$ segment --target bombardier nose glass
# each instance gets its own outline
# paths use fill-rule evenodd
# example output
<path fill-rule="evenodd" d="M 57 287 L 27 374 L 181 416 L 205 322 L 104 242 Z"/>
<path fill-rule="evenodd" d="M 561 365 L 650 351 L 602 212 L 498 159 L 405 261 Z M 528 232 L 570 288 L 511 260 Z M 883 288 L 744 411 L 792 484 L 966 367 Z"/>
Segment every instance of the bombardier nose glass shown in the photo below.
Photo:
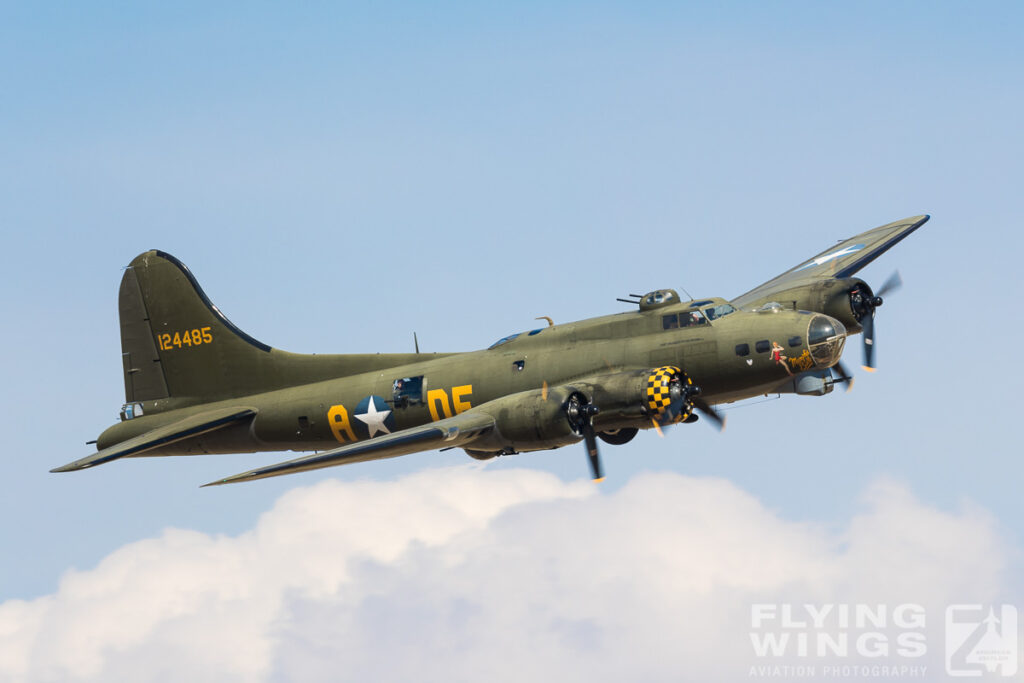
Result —
<path fill-rule="evenodd" d="M 811 355 L 816 365 L 820 367 L 831 367 L 839 360 L 845 343 L 846 331 L 844 326 L 837 320 L 821 315 L 816 315 L 810 320 L 807 338 Z"/>

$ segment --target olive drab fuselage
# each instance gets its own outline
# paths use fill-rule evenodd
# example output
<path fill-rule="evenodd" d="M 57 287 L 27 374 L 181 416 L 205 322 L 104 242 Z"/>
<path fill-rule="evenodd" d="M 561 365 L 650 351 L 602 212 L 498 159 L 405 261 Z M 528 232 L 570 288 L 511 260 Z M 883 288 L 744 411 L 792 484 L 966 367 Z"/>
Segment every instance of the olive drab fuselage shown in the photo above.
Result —
<path fill-rule="evenodd" d="M 223 404 L 251 406 L 258 412 L 252 424 L 227 429 L 147 452 L 147 456 L 279 450 L 320 450 L 435 421 L 506 396 L 572 383 L 587 386 L 587 378 L 630 377 L 658 367 L 675 366 L 687 375 L 709 403 L 731 402 L 773 391 L 799 372 L 817 369 L 809 360 L 808 325 L 817 314 L 774 308 L 756 311 L 737 311 L 698 325 L 679 327 L 671 316 L 703 315 L 701 309 L 726 303 L 721 299 L 707 299 L 699 306 L 682 303 L 531 330 L 486 350 L 453 354 L 414 354 L 417 360 L 358 374 L 228 399 Z M 217 407 L 218 403 L 176 397 L 137 402 L 143 416 L 125 420 L 104 432 L 97 445 L 101 449 L 151 429 L 158 424 Z M 593 419 L 598 431 L 625 427 L 650 428 L 655 426 L 641 402 L 618 409 L 605 409 Z M 418 396 L 396 395 L 396 382 L 420 381 Z M 389 413 L 375 430 L 357 417 L 368 412 Z M 773 342 L 783 346 L 785 360 L 779 363 L 771 353 Z M 188 353 L 191 349 L 179 346 L 169 353 Z M 387 364 L 388 355 L 377 355 L 378 363 Z M 607 390 L 603 381 L 596 391 Z"/>

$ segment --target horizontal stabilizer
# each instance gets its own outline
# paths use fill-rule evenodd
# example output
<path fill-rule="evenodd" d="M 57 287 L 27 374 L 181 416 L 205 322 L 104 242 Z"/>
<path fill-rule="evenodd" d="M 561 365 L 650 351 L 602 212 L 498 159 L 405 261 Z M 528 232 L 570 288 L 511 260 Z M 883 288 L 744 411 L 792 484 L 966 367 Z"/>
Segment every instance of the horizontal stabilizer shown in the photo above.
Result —
<path fill-rule="evenodd" d="M 248 481 L 340 465 L 396 457 L 435 448 L 460 447 L 466 445 L 492 429 L 495 424 L 494 418 L 483 412 L 470 411 L 423 426 L 410 428 L 368 440 L 345 445 L 337 448 L 256 469 L 203 485 L 211 486 Z"/>
<path fill-rule="evenodd" d="M 64 472 L 84 469 L 127 456 L 136 455 L 186 439 L 210 432 L 252 417 L 258 412 L 253 408 L 233 406 L 199 413 L 173 423 L 156 428 L 63 466 L 52 469 L 51 472 Z"/>

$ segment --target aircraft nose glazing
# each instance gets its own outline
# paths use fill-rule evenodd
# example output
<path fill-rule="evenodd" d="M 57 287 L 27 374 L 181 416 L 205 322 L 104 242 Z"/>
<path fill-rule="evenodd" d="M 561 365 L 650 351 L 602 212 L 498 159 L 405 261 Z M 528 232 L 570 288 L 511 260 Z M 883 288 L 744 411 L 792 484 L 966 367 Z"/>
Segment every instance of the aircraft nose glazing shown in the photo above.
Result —
<path fill-rule="evenodd" d="M 814 362 L 818 367 L 827 368 L 833 366 L 839 361 L 845 344 L 846 334 L 846 329 L 840 321 L 825 315 L 814 315 L 809 323 L 807 337 L 809 349 Z"/>

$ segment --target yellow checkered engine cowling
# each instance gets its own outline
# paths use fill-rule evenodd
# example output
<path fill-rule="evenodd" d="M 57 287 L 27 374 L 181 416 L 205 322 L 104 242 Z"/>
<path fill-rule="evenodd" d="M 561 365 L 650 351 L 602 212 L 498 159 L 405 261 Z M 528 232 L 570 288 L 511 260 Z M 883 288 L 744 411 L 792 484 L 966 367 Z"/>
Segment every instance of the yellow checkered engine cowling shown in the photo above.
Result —
<path fill-rule="evenodd" d="M 661 418 L 668 409 L 671 403 L 671 395 L 670 386 L 675 380 L 685 386 L 693 384 L 691 379 L 679 368 L 674 366 L 664 366 L 654 369 L 647 378 L 645 398 L 648 411 L 653 418 Z M 692 410 L 690 404 L 684 401 L 683 406 L 679 413 L 670 422 L 679 422 L 688 418 Z"/>

